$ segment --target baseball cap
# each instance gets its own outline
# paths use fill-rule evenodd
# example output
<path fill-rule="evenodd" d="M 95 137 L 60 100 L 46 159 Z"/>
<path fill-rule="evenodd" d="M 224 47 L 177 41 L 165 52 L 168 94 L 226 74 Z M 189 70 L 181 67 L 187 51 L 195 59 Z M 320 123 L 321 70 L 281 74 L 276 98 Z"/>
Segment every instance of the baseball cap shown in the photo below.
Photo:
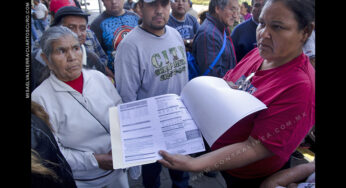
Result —
<path fill-rule="evenodd" d="M 151 3 L 157 1 L 155 0 L 142 0 L 146 3 Z M 174 3 L 176 1 L 174 0 L 169 0 Z"/>
<path fill-rule="evenodd" d="M 64 16 L 72 15 L 81 16 L 85 17 L 85 18 L 88 23 L 88 17 L 90 14 L 83 12 L 80 8 L 73 6 L 66 6 L 61 8 L 56 12 L 55 17 L 51 26 L 54 26 L 58 24 Z"/>
<path fill-rule="evenodd" d="M 73 1 L 75 0 L 51 0 L 49 9 L 51 9 L 49 10 L 55 13 L 62 7 L 67 6 L 76 6 L 75 2 Z"/>

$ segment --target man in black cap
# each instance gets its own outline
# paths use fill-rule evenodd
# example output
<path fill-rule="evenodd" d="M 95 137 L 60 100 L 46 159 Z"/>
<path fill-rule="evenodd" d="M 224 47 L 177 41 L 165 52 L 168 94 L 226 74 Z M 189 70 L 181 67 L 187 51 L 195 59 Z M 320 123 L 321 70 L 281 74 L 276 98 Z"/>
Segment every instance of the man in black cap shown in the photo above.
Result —
<path fill-rule="evenodd" d="M 80 9 L 77 7 L 71 6 L 67 6 L 61 8 L 56 12 L 55 17 L 51 26 L 62 25 L 69 28 L 70 29 L 75 33 L 78 35 L 79 42 L 83 45 L 86 39 L 86 34 L 88 18 L 89 14 L 84 12 Z"/>
<path fill-rule="evenodd" d="M 56 12 L 55 17 L 51 26 L 62 25 L 70 29 L 77 34 L 79 41 L 87 50 L 92 52 L 96 54 L 99 58 L 105 70 L 106 75 L 113 79 L 114 76 L 112 72 L 108 69 L 106 65 L 107 65 L 108 59 L 93 31 L 87 28 L 89 14 L 84 12 L 80 8 L 73 6 L 66 6 L 61 8 Z"/>

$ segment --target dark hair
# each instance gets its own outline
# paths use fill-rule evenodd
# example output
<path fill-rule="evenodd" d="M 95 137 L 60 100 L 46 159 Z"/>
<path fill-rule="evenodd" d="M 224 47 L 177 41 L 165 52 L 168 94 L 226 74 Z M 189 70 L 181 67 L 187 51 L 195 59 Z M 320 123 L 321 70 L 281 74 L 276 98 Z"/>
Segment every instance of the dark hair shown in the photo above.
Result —
<path fill-rule="evenodd" d="M 200 24 L 202 24 L 206 17 L 206 12 L 207 14 L 208 10 L 204 10 L 206 11 L 203 11 L 199 14 Z"/>
<path fill-rule="evenodd" d="M 218 7 L 222 9 L 220 10 L 224 10 L 224 6 L 225 8 L 228 4 L 229 0 L 210 0 L 209 5 L 209 6 L 208 10 L 210 14 L 215 14 L 216 12 L 215 13 L 215 8 Z"/>
<path fill-rule="evenodd" d="M 251 6 L 247 4 L 249 3 L 246 2 L 241 3 L 244 5 L 247 10 L 248 13 L 252 12 L 251 11 Z"/>
<path fill-rule="evenodd" d="M 298 23 L 298 29 L 303 29 L 310 24 L 315 21 L 315 0 L 267 0 L 265 4 L 270 3 L 278 2 L 280 1 L 281 2 L 294 13 L 295 18 Z"/>

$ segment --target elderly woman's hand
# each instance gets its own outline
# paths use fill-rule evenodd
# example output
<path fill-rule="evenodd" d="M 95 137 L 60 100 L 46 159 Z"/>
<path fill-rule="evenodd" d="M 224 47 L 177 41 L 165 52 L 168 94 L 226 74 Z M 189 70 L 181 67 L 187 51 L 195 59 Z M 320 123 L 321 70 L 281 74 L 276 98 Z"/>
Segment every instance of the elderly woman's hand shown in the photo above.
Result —
<path fill-rule="evenodd" d="M 197 171 L 194 165 L 196 159 L 191 157 L 187 155 L 175 154 L 169 154 L 168 152 L 160 150 L 159 153 L 163 158 L 163 159 L 157 161 L 159 162 L 166 167 L 172 169 L 180 170 L 185 171 Z"/>
<path fill-rule="evenodd" d="M 112 155 L 111 150 L 109 153 L 105 154 L 94 154 L 95 157 L 98 163 L 99 167 L 100 168 L 106 170 L 113 170 L 113 166 Z"/>

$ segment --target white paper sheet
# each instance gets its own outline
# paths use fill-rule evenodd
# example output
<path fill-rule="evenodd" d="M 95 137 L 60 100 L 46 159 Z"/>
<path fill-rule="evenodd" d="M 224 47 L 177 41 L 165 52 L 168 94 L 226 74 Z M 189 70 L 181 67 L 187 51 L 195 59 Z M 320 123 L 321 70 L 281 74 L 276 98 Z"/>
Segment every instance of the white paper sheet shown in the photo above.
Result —
<path fill-rule="evenodd" d="M 247 92 L 230 88 L 226 82 L 226 81 L 220 78 L 208 76 L 200 76 L 187 83 L 181 94 L 181 98 L 198 126 L 207 142 L 210 146 L 225 132 L 241 119 L 253 113 L 266 108 L 266 105 L 256 98 Z"/>
<path fill-rule="evenodd" d="M 196 125 L 187 111 L 179 96 L 172 94 L 168 94 L 124 104 L 120 104 L 117 108 L 111 108 L 110 113 L 111 133 L 113 156 L 113 165 L 115 169 L 140 165 L 154 162 L 162 158 L 158 153 L 159 150 L 165 150 L 171 153 L 189 154 L 204 151 L 205 149 L 201 135 Z M 114 113 L 118 115 L 120 116 L 115 116 Z"/>
<path fill-rule="evenodd" d="M 125 168 L 130 167 L 125 164 L 122 159 L 123 159 L 123 150 L 121 141 L 120 136 L 120 127 L 118 119 L 118 112 L 117 107 L 113 107 L 109 109 L 110 125 L 111 142 L 112 148 L 112 149 L 113 169 L 121 169 Z M 140 162 L 135 162 L 131 163 L 131 166 L 138 166 L 144 164 L 152 163 L 156 161 L 157 160 L 148 160 L 144 161 L 144 160 Z"/>

